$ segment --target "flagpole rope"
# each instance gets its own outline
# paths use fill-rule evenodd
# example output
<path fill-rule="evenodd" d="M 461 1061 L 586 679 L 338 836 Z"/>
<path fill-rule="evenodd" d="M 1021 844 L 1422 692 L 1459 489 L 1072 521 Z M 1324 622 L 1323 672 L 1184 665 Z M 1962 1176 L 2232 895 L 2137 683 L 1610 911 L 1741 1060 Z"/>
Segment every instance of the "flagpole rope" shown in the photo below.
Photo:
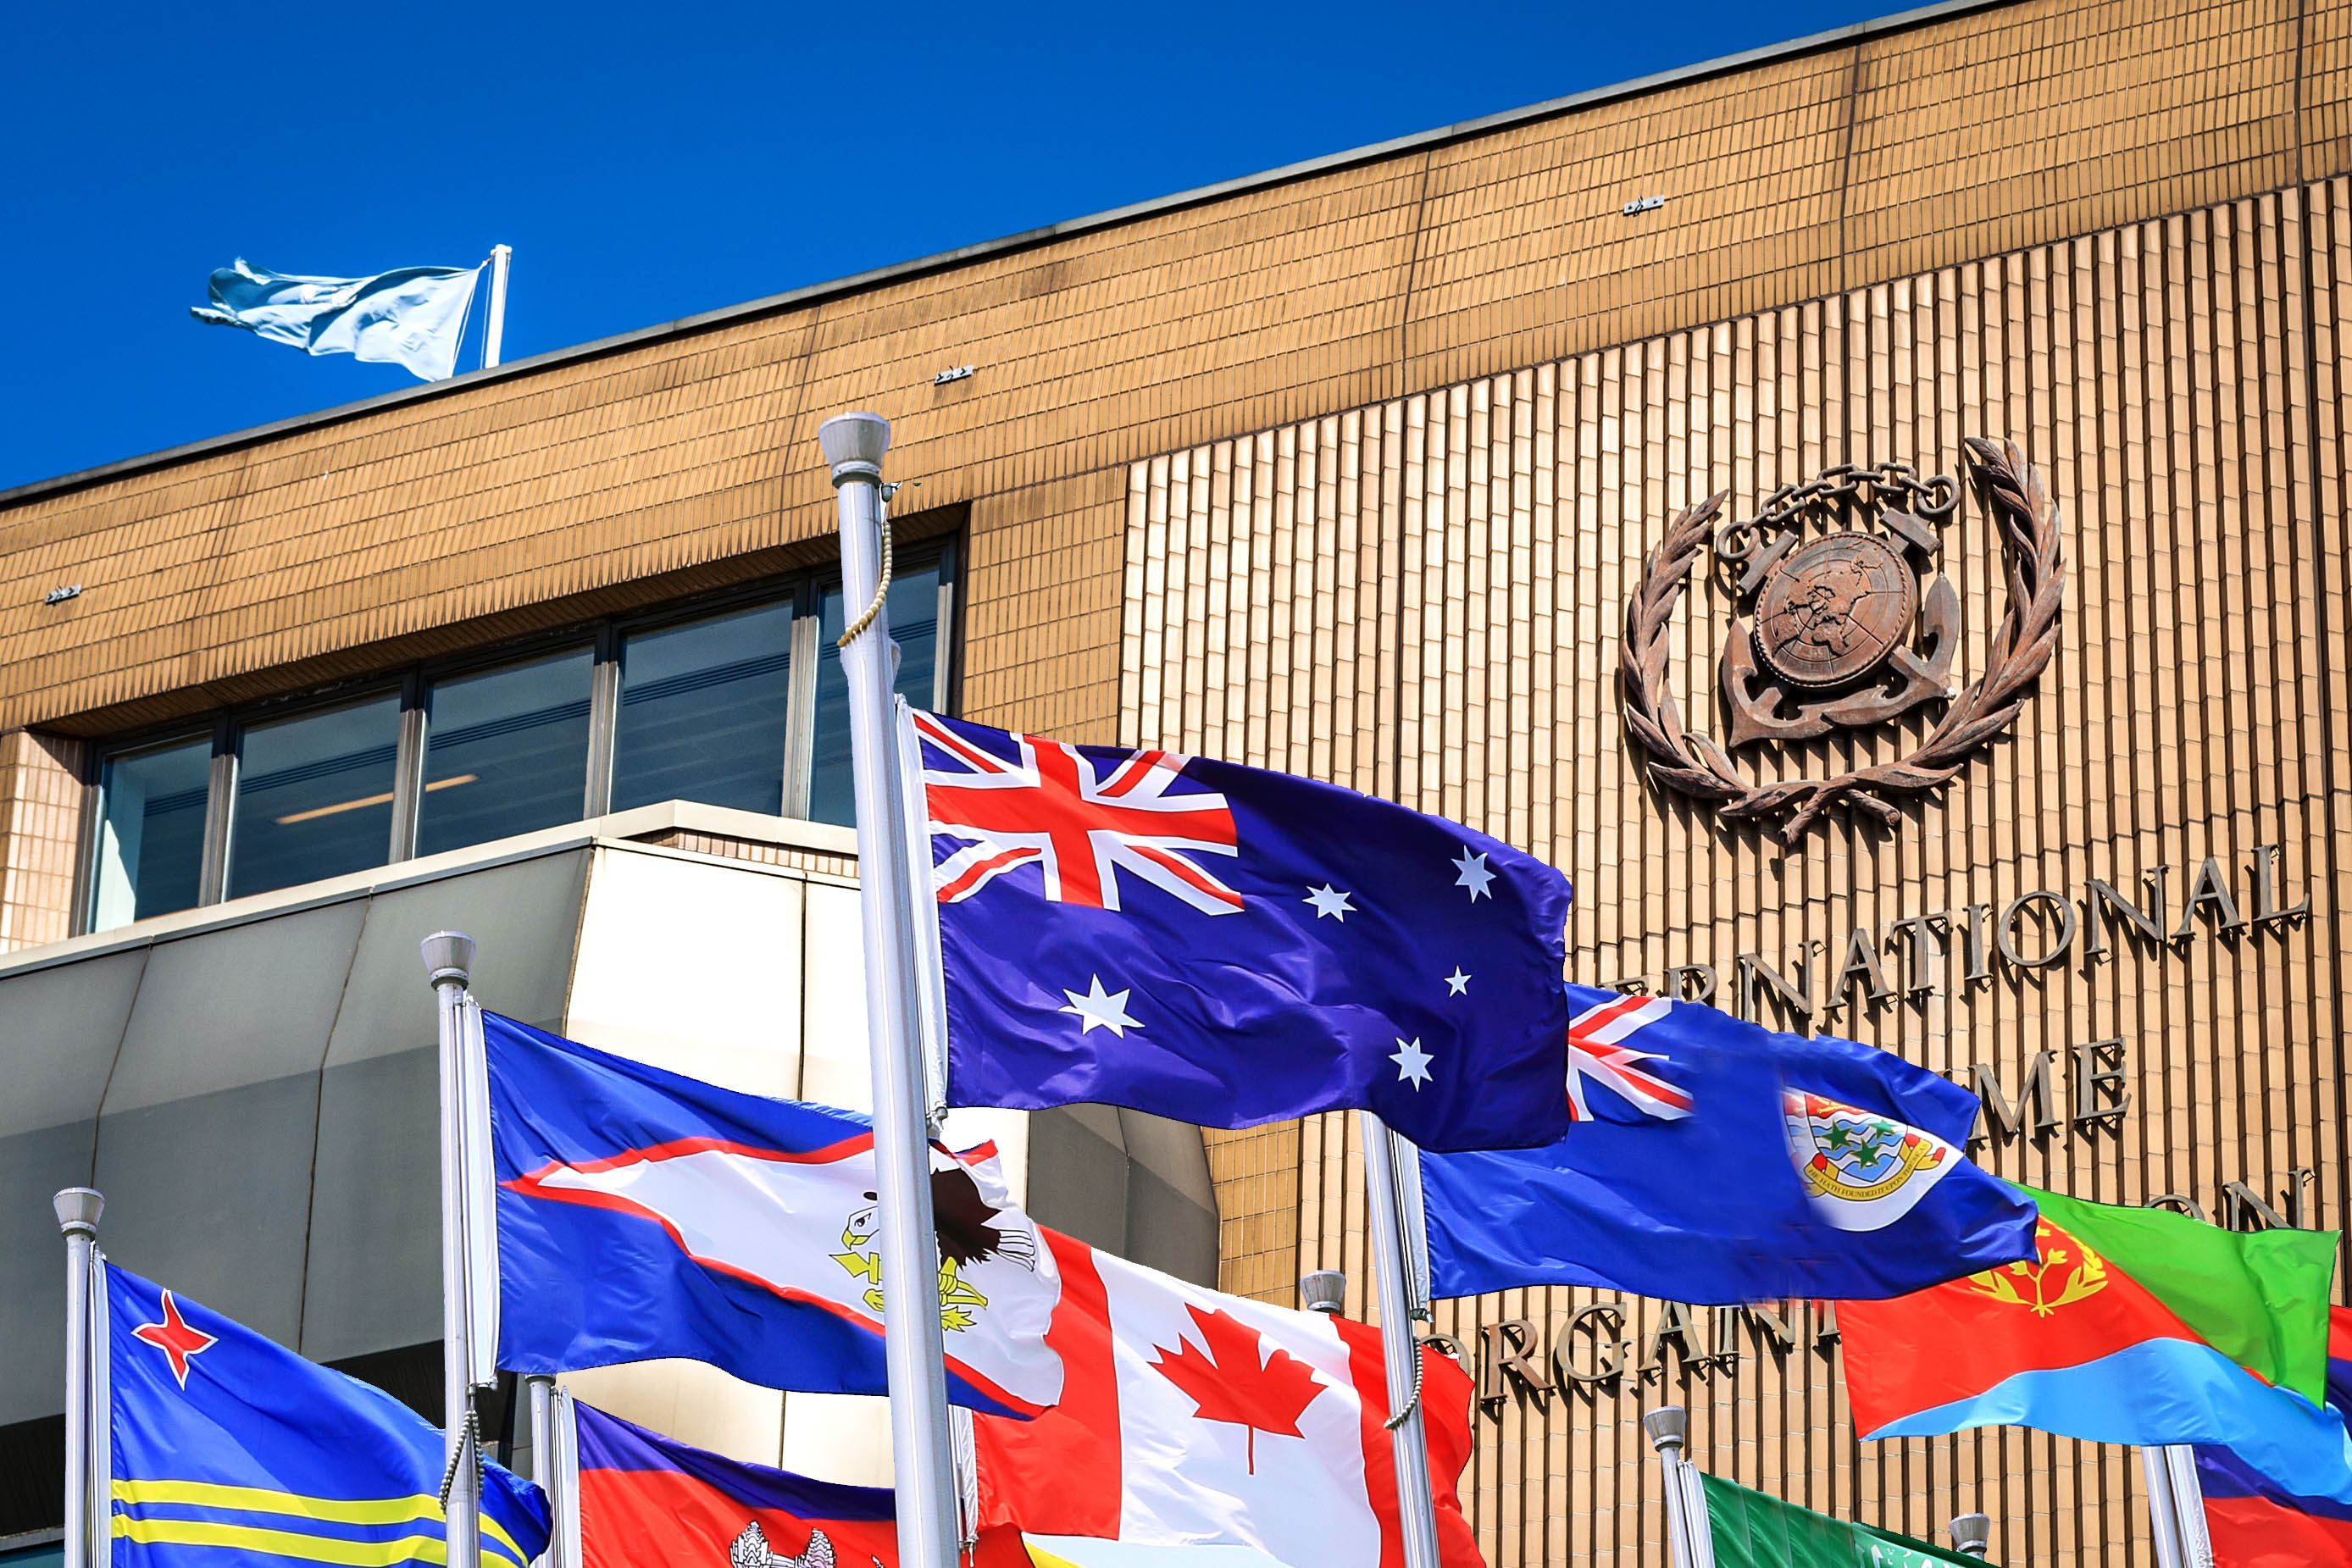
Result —
<path fill-rule="evenodd" d="M 836 648 L 844 649 L 873 622 L 882 611 L 892 579 L 894 568 L 892 529 L 887 515 L 886 503 L 877 507 L 880 517 L 880 570 L 873 600 L 837 639 Z"/>
<path fill-rule="evenodd" d="M 1385 1428 L 1392 1433 L 1412 1417 L 1419 1406 L 1423 1391 L 1424 1366 L 1423 1356 L 1423 1342 L 1415 1340 L 1414 1344 L 1412 1388 L 1403 1409 L 1387 1417 L 1385 1421 Z"/>
<path fill-rule="evenodd" d="M 464 1417 L 458 1444 L 446 1467 L 438 1492 L 438 1503 L 445 1514 L 456 1477 L 469 1450 L 476 1463 L 478 1483 L 482 1478 L 484 1471 L 477 1414 L 469 1407 Z"/>

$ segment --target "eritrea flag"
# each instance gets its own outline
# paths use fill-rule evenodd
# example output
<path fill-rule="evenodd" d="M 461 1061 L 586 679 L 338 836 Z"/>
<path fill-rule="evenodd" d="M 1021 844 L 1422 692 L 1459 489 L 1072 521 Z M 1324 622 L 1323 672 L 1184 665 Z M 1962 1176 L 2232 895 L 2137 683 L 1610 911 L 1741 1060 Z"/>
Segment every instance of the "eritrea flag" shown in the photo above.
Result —
<path fill-rule="evenodd" d="M 2301 1568 L 2313 1564 L 2352 1565 L 2352 1502 L 2325 1498 L 2301 1497 L 2284 1488 L 2227 1448 L 2200 1447 L 2196 1458 L 2215 1568 Z M 2352 1417 L 2352 1309 L 2338 1307 L 2331 1314 L 2326 1389 L 2328 1408 L 2339 1418 Z"/>
<path fill-rule="evenodd" d="M 1856 1429 L 1868 1437 L 1940 1435 L 1979 1425 L 2021 1425 L 2085 1440 L 2139 1445 L 2224 1445 L 2295 1496 L 2352 1500 L 2352 1454 L 2342 1421 L 2321 1409 L 2336 1233 L 2276 1229 L 2252 1234 L 2227 1232 L 2168 1211 L 2103 1205 L 2029 1190 L 2039 1209 L 2035 1257 L 1886 1301 L 1839 1304 L 1846 1376 Z"/>

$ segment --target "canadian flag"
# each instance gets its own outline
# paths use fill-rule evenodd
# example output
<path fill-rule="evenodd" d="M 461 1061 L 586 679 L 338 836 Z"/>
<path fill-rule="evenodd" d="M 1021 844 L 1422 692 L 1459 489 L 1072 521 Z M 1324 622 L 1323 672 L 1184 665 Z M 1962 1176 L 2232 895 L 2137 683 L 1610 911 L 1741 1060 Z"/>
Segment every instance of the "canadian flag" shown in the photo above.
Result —
<path fill-rule="evenodd" d="M 1381 1334 L 1375 1328 L 1203 1290 L 1044 1230 L 1062 1273 L 1063 1292 L 1046 1340 L 1066 1368 L 1061 1403 L 1032 1421 L 975 1416 L 982 1524 L 1016 1525 L 1031 1537 L 1097 1537 L 1140 1545 L 1247 1546 L 1291 1568 L 1403 1568 Z M 1481 1568 L 1474 1535 L 1461 1511 L 1455 1486 L 1469 1454 L 1470 1379 L 1450 1358 L 1424 1350 L 1423 1404 L 1444 1568 Z"/>

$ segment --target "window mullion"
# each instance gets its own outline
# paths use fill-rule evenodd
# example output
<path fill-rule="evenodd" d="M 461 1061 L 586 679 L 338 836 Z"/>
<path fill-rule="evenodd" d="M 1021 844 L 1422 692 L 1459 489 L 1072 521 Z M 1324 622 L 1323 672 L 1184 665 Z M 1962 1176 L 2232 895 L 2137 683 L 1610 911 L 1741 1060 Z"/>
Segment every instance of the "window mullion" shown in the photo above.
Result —
<path fill-rule="evenodd" d="M 620 639 L 609 624 L 599 629 L 591 682 L 587 764 L 583 811 L 583 819 L 600 818 L 611 810 L 614 747 L 619 705 L 621 675 Z"/>
<path fill-rule="evenodd" d="M 235 727 L 225 716 L 215 726 L 209 779 L 202 867 L 200 872 L 197 904 L 202 906 L 224 901 L 231 844 L 231 830 L 238 773 L 237 738 Z"/>
<path fill-rule="evenodd" d="M 81 769 L 81 809 L 77 837 L 71 911 L 68 936 L 86 935 L 94 925 L 100 841 L 103 829 L 104 800 L 102 784 L 105 758 L 94 744 L 85 747 Z"/>
<path fill-rule="evenodd" d="M 818 583 L 804 580 L 795 596 L 787 691 L 788 714 L 782 814 L 789 818 L 806 819 L 810 810 L 813 768 L 816 691 L 822 626 L 822 595 Z"/>
<path fill-rule="evenodd" d="M 394 774 L 387 864 L 415 858 L 429 719 L 423 683 L 414 671 L 403 681 L 402 702 L 396 727 Z"/>

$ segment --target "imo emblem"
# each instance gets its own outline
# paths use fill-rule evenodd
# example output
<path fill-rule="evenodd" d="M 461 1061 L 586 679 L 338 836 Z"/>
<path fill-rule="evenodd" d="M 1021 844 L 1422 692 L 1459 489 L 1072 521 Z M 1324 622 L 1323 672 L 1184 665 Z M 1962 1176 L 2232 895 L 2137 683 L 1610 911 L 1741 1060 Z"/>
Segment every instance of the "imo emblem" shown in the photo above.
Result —
<path fill-rule="evenodd" d="M 1697 502 L 1676 516 L 1645 564 L 1628 610 L 1620 656 L 1621 710 L 1649 778 L 1664 790 L 1712 805 L 1721 819 L 1777 823 L 1780 839 L 1790 845 L 1832 806 L 1888 828 L 1902 821 L 1895 800 L 1935 791 L 2012 726 L 2054 650 L 2063 578 L 2054 505 L 2016 444 L 1970 438 L 1966 446 L 1989 518 L 2000 528 L 2011 602 L 1988 643 L 1991 657 L 1977 680 L 1956 696 L 1949 680 L 1963 630 L 1958 591 L 1941 568 L 1943 530 L 1960 512 L 1961 488 L 1949 475 L 1920 479 L 1910 464 L 1838 465 L 1809 482 L 1780 486 L 1747 519 L 1718 526 L 1727 492 Z M 1731 610 L 1717 672 L 1724 727 L 1719 739 L 1686 727 L 1671 688 L 1673 617 L 1702 556 L 1713 557 L 1707 579 Z M 1829 779 L 1803 779 L 1799 757 L 1766 766 L 1782 780 L 1753 784 L 1733 759 L 1736 753 L 1769 746 L 1786 750 L 1836 733 L 1881 730 L 1937 704 L 1943 710 L 1911 748 L 1872 741 L 1864 753 L 1895 753 Z"/>

